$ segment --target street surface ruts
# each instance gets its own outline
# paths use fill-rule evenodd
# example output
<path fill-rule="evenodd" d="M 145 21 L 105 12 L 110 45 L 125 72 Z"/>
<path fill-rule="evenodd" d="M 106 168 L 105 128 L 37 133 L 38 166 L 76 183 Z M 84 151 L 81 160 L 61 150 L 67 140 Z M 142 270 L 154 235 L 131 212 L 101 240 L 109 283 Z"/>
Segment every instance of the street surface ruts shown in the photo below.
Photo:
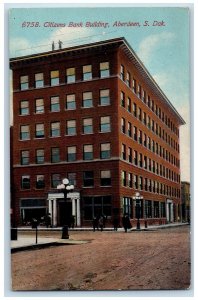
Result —
<path fill-rule="evenodd" d="M 190 285 L 190 229 L 188 225 L 175 228 L 170 228 L 145 232 L 131 232 L 127 233 L 121 232 L 90 232 L 70 232 L 70 238 L 76 240 L 86 240 L 90 242 L 79 245 L 68 245 L 51 247 L 43 249 L 19 252 L 11 255 L 12 263 L 12 289 L 17 290 L 130 290 L 187 289 Z M 60 238 L 60 232 L 48 233 L 47 236 Z"/>

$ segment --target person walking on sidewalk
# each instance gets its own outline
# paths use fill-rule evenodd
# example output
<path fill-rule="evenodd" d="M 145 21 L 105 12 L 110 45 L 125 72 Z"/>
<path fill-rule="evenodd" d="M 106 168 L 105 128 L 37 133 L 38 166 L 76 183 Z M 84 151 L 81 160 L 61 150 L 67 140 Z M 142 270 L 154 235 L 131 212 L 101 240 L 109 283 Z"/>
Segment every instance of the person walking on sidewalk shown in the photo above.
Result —
<path fill-rule="evenodd" d="M 99 219 L 99 223 L 98 224 L 100 228 L 101 231 L 103 231 L 104 223 L 104 218 L 102 215 Z"/>
<path fill-rule="evenodd" d="M 128 214 L 125 214 L 122 218 L 122 223 L 125 231 L 127 234 L 127 229 L 130 229 L 132 227 L 130 221 Z"/>
<path fill-rule="evenodd" d="M 98 231 L 98 220 L 95 216 L 93 219 L 93 230 L 95 233 L 96 228 Z"/>

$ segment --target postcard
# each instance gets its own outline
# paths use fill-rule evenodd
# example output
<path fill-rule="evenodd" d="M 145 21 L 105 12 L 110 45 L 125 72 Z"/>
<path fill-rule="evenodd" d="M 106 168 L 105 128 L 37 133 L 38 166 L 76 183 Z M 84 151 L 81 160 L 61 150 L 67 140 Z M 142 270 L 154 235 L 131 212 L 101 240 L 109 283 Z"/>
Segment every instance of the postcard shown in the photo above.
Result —
<path fill-rule="evenodd" d="M 11 291 L 132 291 L 187 290 L 191 287 L 190 226 L 191 222 L 190 175 L 190 75 L 189 8 L 177 6 L 129 7 L 64 7 L 13 8 L 9 10 L 9 50 L 11 114 L 10 131 L 10 149 L 11 199 L 10 204 L 11 244 Z"/>

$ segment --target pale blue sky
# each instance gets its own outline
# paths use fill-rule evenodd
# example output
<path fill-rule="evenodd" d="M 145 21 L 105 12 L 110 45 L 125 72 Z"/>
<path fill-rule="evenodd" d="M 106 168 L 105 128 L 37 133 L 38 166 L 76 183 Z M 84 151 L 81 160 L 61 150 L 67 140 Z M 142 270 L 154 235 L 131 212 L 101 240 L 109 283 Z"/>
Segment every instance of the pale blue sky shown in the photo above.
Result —
<path fill-rule="evenodd" d="M 125 37 L 128 42 L 137 54 L 156 81 L 178 111 L 185 120 L 187 124 L 181 128 L 181 156 L 182 180 L 190 180 L 189 161 L 189 58 L 189 13 L 188 9 L 171 7 L 124 7 L 68 8 L 34 8 L 24 9 L 20 8 L 10 10 L 9 38 L 10 40 L 10 57 L 20 56 L 33 53 L 37 53 L 51 50 L 51 44 L 53 40 L 56 44 L 60 38 L 63 42 L 63 47 L 98 41 L 118 37 Z M 83 28 L 53 28 L 43 26 L 44 22 L 52 22 L 68 24 L 70 22 L 83 22 Z M 104 28 L 86 28 L 84 23 L 89 22 L 108 22 L 110 27 Z M 113 26 L 115 21 L 128 22 L 139 22 L 141 27 L 117 27 Z M 34 28 L 21 27 L 24 21 L 29 22 L 39 22 L 40 27 Z M 153 21 L 164 21 L 165 26 L 152 26 Z M 150 26 L 142 26 L 145 21 L 149 22 Z"/>

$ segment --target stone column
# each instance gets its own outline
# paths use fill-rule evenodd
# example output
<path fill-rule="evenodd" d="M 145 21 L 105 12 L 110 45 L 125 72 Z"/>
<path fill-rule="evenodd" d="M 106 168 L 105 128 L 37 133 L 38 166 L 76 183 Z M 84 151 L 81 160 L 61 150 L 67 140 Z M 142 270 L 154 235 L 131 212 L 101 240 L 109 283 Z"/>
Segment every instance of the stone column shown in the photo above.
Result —
<path fill-rule="evenodd" d="M 72 215 L 76 217 L 76 199 L 71 199 L 72 201 Z"/>
<path fill-rule="evenodd" d="M 48 201 L 48 212 L 51 216 L 52 218 L 52 201 L 50 198 Z"/>
<path fill-rule="evenodd" d="M 80 199 L 79 198 L 75 199 L 77 200 L 77 214 L 76 218 L 77 226 L 80 226 L 81 225 L 80 210 Z"/>
<path fill-rule="evenodd" d="M 53 226 L 57 226 L 57 199 L 53 199 Z"/>

